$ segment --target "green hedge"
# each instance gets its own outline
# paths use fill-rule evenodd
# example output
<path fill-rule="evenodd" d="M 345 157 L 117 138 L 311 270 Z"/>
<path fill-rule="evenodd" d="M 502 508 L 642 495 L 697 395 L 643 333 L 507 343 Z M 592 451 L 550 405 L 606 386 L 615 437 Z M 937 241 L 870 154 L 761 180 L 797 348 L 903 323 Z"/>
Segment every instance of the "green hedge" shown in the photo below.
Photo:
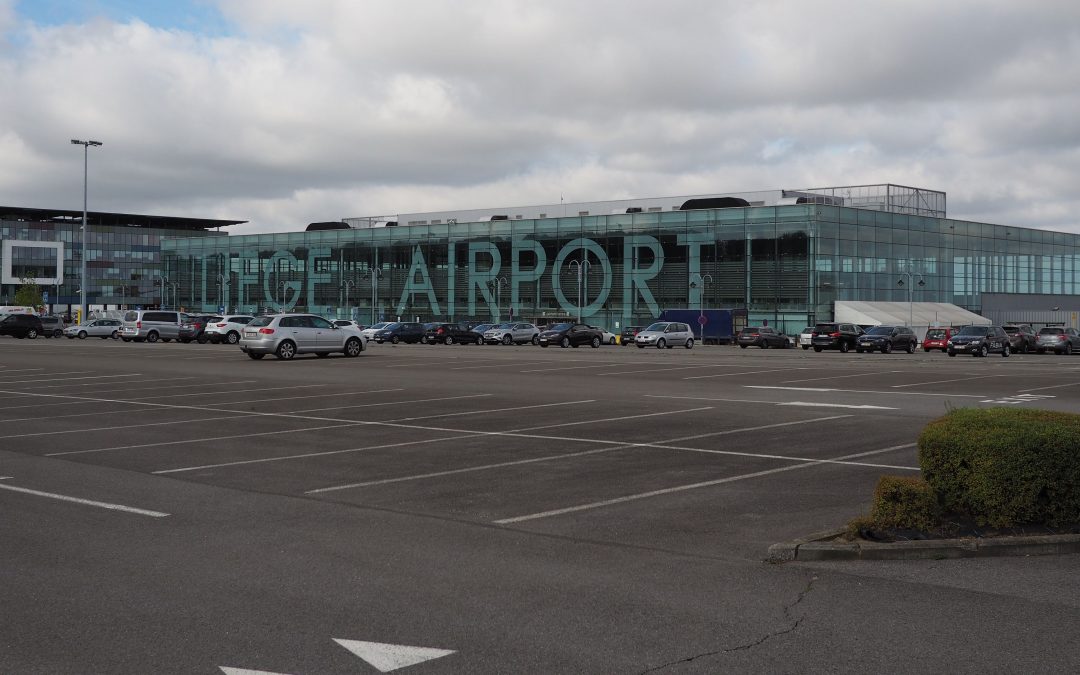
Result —
<path fill-rule="evenodd" d="M 987 409 L 958 409 L 928 424 L 919 437 L 919 459 L 924 478 L 934 489 L 945 511 L 970 517 L 983 526 L 1002 527 L 1029 524 L 1063 525 L 1080 521 L 1080 415 L 1032 409 L 991 408 Z"/>

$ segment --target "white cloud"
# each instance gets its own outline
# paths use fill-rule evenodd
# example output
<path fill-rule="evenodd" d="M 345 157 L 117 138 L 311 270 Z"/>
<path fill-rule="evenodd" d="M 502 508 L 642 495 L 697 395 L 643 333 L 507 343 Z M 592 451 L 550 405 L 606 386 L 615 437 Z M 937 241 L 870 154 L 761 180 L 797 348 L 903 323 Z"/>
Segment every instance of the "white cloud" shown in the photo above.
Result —
<path fill-rule="evenodd" d="M 1069 2 L 796 2 L 593 1 L 509 2 L 219 0 L 232 34 L 199 35 L 142 21 L 36 26 L 15 14 L 10 0 L 0 0 L 0 84 L 2 203 L 27 206 L 81 207 L 82 165 L 68 138 L 90 137 L 106 143 L 91 152 L 91 209 L 252 220 L 242 231 L 296 230 L 308 222 L 371 214 L 522 204 L 641 196 L 888 182 L 947 190 L 953 217 L 1080 231 L 1074 185 L 1080 172 L 1080 93 L 1080 4 Z"/>

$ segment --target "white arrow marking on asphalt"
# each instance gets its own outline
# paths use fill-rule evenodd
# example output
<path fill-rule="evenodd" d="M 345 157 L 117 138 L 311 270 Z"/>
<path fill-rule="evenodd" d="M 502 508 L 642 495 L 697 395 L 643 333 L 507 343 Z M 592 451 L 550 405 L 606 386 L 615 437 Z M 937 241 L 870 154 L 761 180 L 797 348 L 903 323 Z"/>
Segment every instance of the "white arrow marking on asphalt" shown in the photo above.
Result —
<path fill-rule="evenodd" d="M 454 650 L 439 649 L 340 639 L 333 640 L 371 665 L 381 672 L 385 673 L 455 653 Z"/>
<path fill-rule="evenodd" d="M 286 675 L 288 674 L 278 673 L 267 671 L 245 669 L 226 667 L 221 666 L 220 669 L 226 675 Z"/>
<path fill-rule="evenodd" d="M 779 406 L 792 406 L 815 407 L 831 407 L 836 408 L 859 409 L 892 410 L 896 410 L 896 408 L 880 406 L 866 405 L 853 405 L 807 402 L 786 402 L 784 403 L 778 403 Z"/>

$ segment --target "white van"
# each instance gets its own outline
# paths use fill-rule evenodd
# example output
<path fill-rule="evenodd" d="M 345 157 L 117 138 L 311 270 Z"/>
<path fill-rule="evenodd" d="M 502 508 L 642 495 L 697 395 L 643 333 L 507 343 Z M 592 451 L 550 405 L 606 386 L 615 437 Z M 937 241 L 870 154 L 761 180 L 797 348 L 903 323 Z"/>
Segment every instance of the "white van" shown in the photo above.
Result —
<path fill-rule="evenodd" d="M 180 326 L 187 318 L 186 314 L 175 311 L 147 310 L 132 310 L 125 314 L 123 320 L 123 326 L 120 332 L 121 339 L 126 342 L 133 341 L 140 342 L 144 341 L 152 343 L 159 341 L 168 342 L 179 337 Z"/>

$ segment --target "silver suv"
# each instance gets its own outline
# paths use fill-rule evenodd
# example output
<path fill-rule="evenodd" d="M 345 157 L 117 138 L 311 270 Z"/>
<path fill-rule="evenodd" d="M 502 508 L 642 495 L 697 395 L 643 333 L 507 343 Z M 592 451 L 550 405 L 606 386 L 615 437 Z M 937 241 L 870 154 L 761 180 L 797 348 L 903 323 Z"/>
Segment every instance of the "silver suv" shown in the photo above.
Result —
<path fill-rule="evenodd" d="M 506 345 L 514 344 L 539 343 L 539 330 L 535 325 L 528 323 L 504 323 L 488 328 L 483 334 L 483 341 L 488 344 L 496 344 L 500 343 Z"/>
<path fill-rule="evenodd" d="M 340 352 L 349 357 L 357 357 L 364 349 L 364 341 L 357 329 L 350 327 L 340 327 L 321 317 L 309 314 L 276 314 L 256 317 L 244 326 L 239 346 L 251 359 L 261 359 L 267 354 L 274 354 L 278 359 L 289 360 L 299 353 L 314 353 L 319 357 L 325 357 L 334 352 Z"/>
<path fill-rule="evenodd" d="M 648 346 L 654 346 L 661 349 L 666 348 L 670 349 L 678 345 L 690 349 L 694 346 L 694 335 L 688 324 L 676 322 L 657 322 L 636 334 L 635 343 L 638 348 L 644 348 Z"/>
<path fill-rule="evenodd" d="M 159 341 L 168 342 L 173 339 L 178 339 L 180 326 L 188 320 L 188 315 L 175 311 L 145 310 L 133 310 L 125 313 L 123 320 L 123 326 L 120 332 L 121 339 L 125 342 L 133 341 L 140 342 L 144 341 L 152 343 Z"/>

